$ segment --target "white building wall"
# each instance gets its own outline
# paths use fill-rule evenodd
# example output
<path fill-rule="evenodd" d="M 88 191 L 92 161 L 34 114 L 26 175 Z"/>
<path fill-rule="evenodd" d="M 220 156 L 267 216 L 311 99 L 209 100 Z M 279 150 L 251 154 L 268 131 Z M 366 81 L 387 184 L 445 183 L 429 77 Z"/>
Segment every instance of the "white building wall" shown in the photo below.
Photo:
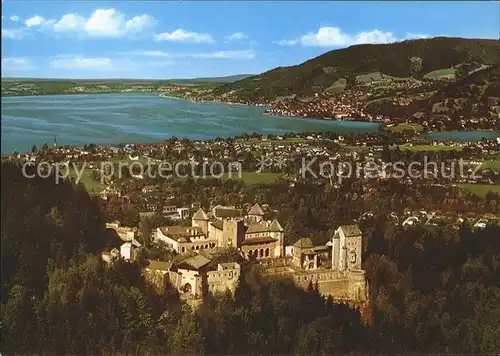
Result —
<path fill-rule="evenodd" d="M 198 271 L 194 271 L 185 269 L 179 269 L 178 272 L 179 272 L 180 280 L 180 284 L 178 287 L 179 290 L 183 289 L 188 282 L 191 286 L 191 294 L 195 295 L 199 287 L 197 284 L 198 278 L 197 279 L 198 273 Z"/>
<path fill-rule="evenodd" d="M 131 243 L 125 243 L 121 245 L 120 250 L 120 256 L 126 260 L 132 260 L 133 258 L 133 249 Z"/>
<path fill-rule="evenodd" d="M 180 247 L 179 242 L 165 235 L 161 232 L 160 228 L 157 228 L 156 233 L 155 241 L 163 241 L 170 248 L 174 250 L 178 253 L 180 253 Z"/>

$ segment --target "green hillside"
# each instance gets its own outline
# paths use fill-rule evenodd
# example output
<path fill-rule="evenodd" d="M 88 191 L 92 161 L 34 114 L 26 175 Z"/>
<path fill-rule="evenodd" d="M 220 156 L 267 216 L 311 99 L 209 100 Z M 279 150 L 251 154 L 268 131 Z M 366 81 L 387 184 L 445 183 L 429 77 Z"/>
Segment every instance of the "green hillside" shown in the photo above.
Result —
<path fill-rule="evenodd" d="M 454 68 L 464 63 L 472 63 L 478 65 L 492 65 L 500 62 L 500 41 L 496 40 L 452 38 L 438 37 L 437 38 L 412 40 L 388 44 L 366 45 L 357 45 L 342 49 L 330 51 L 322 55 L 295 66 L 277 68 L 262 74 L 221 86 L 213 92 L 214 96 L 230 95 L 247 100 L 270 100 L 295 94 L 302 96 L 310 96 L 316 93 L 320 93 L 341 87 L 339 80 L 344 78 L 348 87 L 356 84 L 360 76 L 371 73 L 387 77 L 423 79 L 429 72 L 431 77 L 438 77 L 443 74 L 454 74 Z M 447 72 L 435 72 L 440 70 Z"/>
<path fill-rule="evenodd" d="M 458 120 L 465 118 L 483 118 L 499 121 L 500 107 L 500 63 L 490 66 L 486 66 L 479 70 L 462 73 L 460 77 L 454 80 L 442 81 L 424 82 L 419 86 L 413 89 L 398 91 L 392 88 L 379 95 L 375 87 L 371 89 L 372 96 L 365 102 L 365 111 L 375 114 L 381 114 L 393 117 L 412 117 L 418 122 L 431 117 L 437 117 L 448 118 L 456 124 L 449 129 L 459 129 Z M 405 96 L 409 101 L 409 105 L 403 106 L 394 104 L 394 98 Z M 486 128 L 492 128 L 488 124 Z M 457 69 L 459 73 L 461 67 Z"/>
<path fill-rule="evenodd" d="M 491 109 L 500 114 L 500 65 L 497 64 L 488 68 L 477 71 L 467 76 L 449 84 L 443 87 L 428 99 L 421 102 L 416 102 L 414 110 L 431 114 L 445 113 L 455 115 L 477 115 L 488 116 Z"/>

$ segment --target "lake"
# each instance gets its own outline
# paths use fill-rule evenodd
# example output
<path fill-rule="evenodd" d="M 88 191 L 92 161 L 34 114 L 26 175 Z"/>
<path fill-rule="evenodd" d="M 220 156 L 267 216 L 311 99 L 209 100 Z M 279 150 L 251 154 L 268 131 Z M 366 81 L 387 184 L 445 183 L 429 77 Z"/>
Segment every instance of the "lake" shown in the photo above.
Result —
<path fill-rule="evenodd" d="M 34 143 L 40 148 L 46 141 L 51 146 L 56 135 L 59 145 L 109 144 L 116 143 L 147 143 L 167 139 L 173 136 L 192 139 L 212 139 L 218 137 L 229 137 L 247 133 L 260 132 L 270 134 L 280 134 L 288 132 L 318 131 L 359 132 L 377 132 L 379 125 L 374 123 L 348 122 L 336 122 L 288 117 L 272 117 L 262 115 L 267 108 L 213 103 L 199 103 L 160 97 L 154 94 L 96 94 L 92 95 L 67 95 L 24 97 L 2 97 L 2 153 L 17 151 L 22 152 L 30 150 Z"/>
<path fill-rule="evenodd" d="M 218 137 L 230 137 L 247 133 L 259 132 L 270 134 L 282 134 L 288 132 L 321 131 L 350 132 L 377 132 L 380 125 L 376 123 L 332 121 L 287 117 L 263 116 L 266 108 L 212 103 L 199 103 L 160 97 L 155 94 L 87 94 L 83 95 L 67 95 L 24 97 L 2 97 L 2 142 L 1 149 L 2 153 L 29 151 L 34 143 L 40 148 L 44 143 L 52 144 L 55 136 L 59 145 L 109 144 L 128 143 L 149 143 L 167 139 L 173 136 L 191 139 L 210 139 Z M 499 135 L 491 133 L 480 133 L 477 139 L 481 139 L 483 134 Z"/>

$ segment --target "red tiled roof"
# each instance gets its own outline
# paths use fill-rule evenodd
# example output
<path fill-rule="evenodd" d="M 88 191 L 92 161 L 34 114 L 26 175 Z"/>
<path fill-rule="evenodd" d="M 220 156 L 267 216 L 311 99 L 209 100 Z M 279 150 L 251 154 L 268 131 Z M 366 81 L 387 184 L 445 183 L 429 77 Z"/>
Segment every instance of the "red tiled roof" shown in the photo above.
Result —
<path fill-rule="evenodd" d="M 271 243 L 277 241 L 276 239 L 269 237 L 255 237 L 257 238 L 253 238 L 245 239 L 242 243 L 242 245 L 247 245 L 260 244 Z"/>

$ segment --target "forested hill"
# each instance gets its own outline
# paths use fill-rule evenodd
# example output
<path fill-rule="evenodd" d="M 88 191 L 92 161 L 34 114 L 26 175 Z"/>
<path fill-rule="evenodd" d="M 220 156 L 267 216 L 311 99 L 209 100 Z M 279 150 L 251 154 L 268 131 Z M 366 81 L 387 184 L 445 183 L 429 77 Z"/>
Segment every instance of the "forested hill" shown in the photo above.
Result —
<path fill-rule="evenodd" d="M 387 76 L 406 78 L 410 77 L 419 79 L 432 72 L 439 70 L 452 68 L 465 63 L 473 63 L 477 65 L 491 65 L 500 62 L 500 41 L 496 40 L 437 37 L 430 39 L 411 40 L 389 44 L 363 45 L 357 45 L 342 49 L 334 50 L 295 66 L 277 68 L 259 75 L 221 86 L 213 92 L 216 96 L 228 93 L 252 100 L 259 98 L 273 100 L 281 96 L 286 96 L 295 94 L 310 95 L 316 92 L 322 92 L 340 79 L 350 82 L 355 81 L 356 76 L 377 72 Z"/>
<path fill-rule="evenodd" d="M 500 112 L 500 63 L 490 67 L 477 71 L 454 82 L 448 84 L 444 86 L 428 99 L 415 102 L 413 110 L 416 112 L 423 112 L 427 114 L 435 114 L 446 113 L 447 115 L 489 116 L 489 111 L 494 111 L 497 115 L 497 119 Z"/>

